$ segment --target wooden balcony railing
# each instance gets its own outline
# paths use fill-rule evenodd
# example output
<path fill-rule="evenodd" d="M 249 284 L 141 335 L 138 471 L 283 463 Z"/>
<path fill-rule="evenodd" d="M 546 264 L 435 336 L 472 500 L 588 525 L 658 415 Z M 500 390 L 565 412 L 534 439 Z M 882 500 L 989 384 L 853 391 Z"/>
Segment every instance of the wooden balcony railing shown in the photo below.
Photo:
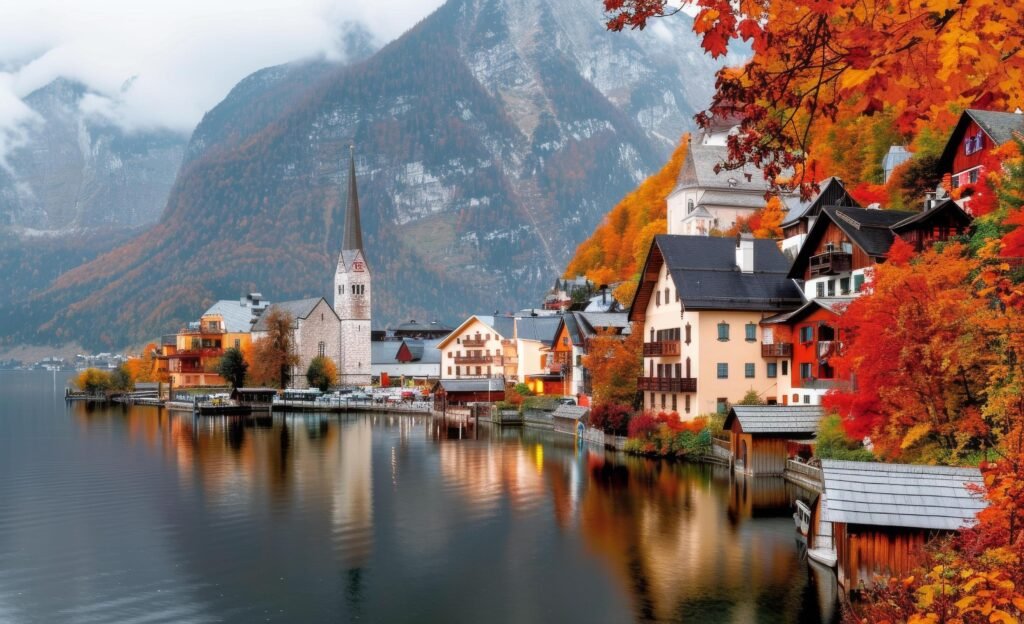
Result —
<path fill-rule="evenodd" d="M 643 391 L 666 392 L 697 392 L 697 382 L 696 378 L 679 378 L 657 377 L 640 377 L 638 380 L 638 390 Z"/>
<path fill-rule="evenodd" d="M 501 356 L 475 355 L 471 355 L 467 356 L 460 356 L 454 357 L 455 364 L 493 364 L 500 365 L 502 364 L 502 360 Z"/>
<path fill-rule="evenodd" d="M 792 357 L 792 343 L 784 342 L 780 342 L 776 343 L 762 343 L 761 354 L 763 358 Z"/>
<path fill-rule="evenodd" d="M 482 338 L 475 338 L 471 339 L 462 339 L 462 346 L 471 348 L 478 347 L 484 347 L 487 341 Z"/>
<path fill-rule="evenodd" d="M 851 270 L 852 264 L 852 254 L 840 251 L 830 251 L 810 257 L 809 264 L 810 276 L 814 277 L 822 275 L 831 275 L 842 272 Z"/>
<path fill-rule="evenodd" d="M 650 357 L 679 356 L 681 352 L 680 340 L 669 340 L 665 341 L 647 342 L 643 344 L 643 357 Z"/>

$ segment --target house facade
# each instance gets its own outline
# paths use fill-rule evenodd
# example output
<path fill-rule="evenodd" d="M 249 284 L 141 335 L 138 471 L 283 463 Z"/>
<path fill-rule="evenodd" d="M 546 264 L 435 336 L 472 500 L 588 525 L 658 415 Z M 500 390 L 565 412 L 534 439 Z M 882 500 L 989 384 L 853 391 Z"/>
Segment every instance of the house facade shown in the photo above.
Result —
<path fill-rule="evenodd" d="M 506 378 L 506 363 L 505 354 L 507 347 L 510 352 L 514 350 L 514 317 L 504 316 L 479 316 L 475 315 L 470 317 L 436 345 L 440 353 L 440 371 L 441 379 L 461 379 Z"/>
<path fill-rule="evenodd" d="M 779 368 L 775 359 L 762 357 L 762 319 L 801 306 L 800 290 L 786 275 L 789 263 L 773 241 L 663 235 L 653 240 L 629 316 L 634 331 L 644 331 L 643 376 L 637 380 L 645 409 L 677 412 L 684 420 L 712 412 L 726 413 L 728 406 L 739 401 L 750 389 L 773 401 L 778 394 Z"/>
<path fill-rule="evenodd" d="M 977 183 L 983 172 L 985 160 L 992 150 L 1012 140 L 1014 136 L 1024 132 L 1024 115 L 1018 113 L 969 109 L 962 113 L 947 142 L 939 159 L 939 175 L 950 175 L 950 182 L 953 189 Z"/>

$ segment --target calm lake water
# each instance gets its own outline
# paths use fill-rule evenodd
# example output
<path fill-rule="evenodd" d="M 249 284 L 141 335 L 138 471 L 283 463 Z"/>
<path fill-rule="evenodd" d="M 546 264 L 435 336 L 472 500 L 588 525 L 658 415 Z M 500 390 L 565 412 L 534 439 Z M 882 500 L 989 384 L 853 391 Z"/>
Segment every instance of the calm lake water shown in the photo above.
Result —
<path fill-rule="evenodd" d="M 425 417 L 373 415 L 195 419 L 152 408 L 66 406 L 62 396 L 67 374 L 0 372 L 0 622 L 488 622 L 817 622 L 834 618 L 834 586 L 801 558 L 789 506 L 798 489 L 779 480 L 745 481 L 720 468 L 636 459 L 574 446 L 570 438 L 539 430 L 461 429 Z"/>

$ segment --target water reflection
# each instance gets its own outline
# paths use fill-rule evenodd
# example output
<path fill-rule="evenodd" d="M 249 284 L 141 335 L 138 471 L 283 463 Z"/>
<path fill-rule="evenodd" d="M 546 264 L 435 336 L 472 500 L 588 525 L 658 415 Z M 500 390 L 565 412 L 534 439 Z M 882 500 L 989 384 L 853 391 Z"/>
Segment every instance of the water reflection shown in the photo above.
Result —
<path fill-rule="evenodd" d="M 780 479 L 743 479 L 722 468 L 628 458 L 574 445 L 571 438 L 533 429 L 519 430 L 418 416 L 289 414 L 249 418 L 195 418 L 150 408 L 100 408 L 75 405 L 55 416 L 55 428 L 71 423 L 76 441 L 105 439 L 107 451 L 138 465 L 151 481 L 137 502 L 161 526 L 156 589 L 174 590 L 189 610 L 152 619 L 174 621 L 278 619 L 284 621 L 552 621 L 815 622 L 833 617 L 828 582 L 816 582 L 799 553 L 789 507 L 798 489 Z M 119 595 L 139 588 L 91 583 L 89 591 L 60 605 L 63 613 L 78 614 L 110 604 Z M 0 619 L 9 613 L 54 615 L 42 601 L 11 598 L 12 583 L 0 574 Z M 101 578 L 121 555 L 83 557 Z M 93 498 L 114 497 L 120 476 L 112 474 L 110 487 L 93 486 Z M 21 557 L 0 539 L 0 573 L 10 557 Z M 116 613 L 125 620 L 144 616 L 136 604 Z M 14 521 L 9 512 L 0 510 L 0 528 Z M 143 512 L 123 509 L 130 524 Z M 62 562 L 57 554 L 40 569 Z"/>

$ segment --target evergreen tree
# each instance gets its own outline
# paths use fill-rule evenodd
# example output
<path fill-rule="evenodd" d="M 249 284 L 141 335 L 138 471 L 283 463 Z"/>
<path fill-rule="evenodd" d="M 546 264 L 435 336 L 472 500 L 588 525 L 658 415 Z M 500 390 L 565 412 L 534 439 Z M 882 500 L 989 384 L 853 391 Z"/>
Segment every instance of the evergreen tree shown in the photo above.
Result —
<path fill-rule="evenodd" d="M 217 367 L 217 373 L 222 377 L 235 389 L 241 387 L 244 383 L 249 366 L 245 360 L 242 353 L 238 348 L 233 347 L 226 350 L 220 360 Z"/>
<path fill-rule="evenodd" d="M 318 388 L 322 391 L 326 391 L 333 385 L 337 384 L 337 369 L 333 361 L 329 358 L 325 356 L 316 356 L 311 362 L 307 370 L 306 375 L 309 386 Z"/>

